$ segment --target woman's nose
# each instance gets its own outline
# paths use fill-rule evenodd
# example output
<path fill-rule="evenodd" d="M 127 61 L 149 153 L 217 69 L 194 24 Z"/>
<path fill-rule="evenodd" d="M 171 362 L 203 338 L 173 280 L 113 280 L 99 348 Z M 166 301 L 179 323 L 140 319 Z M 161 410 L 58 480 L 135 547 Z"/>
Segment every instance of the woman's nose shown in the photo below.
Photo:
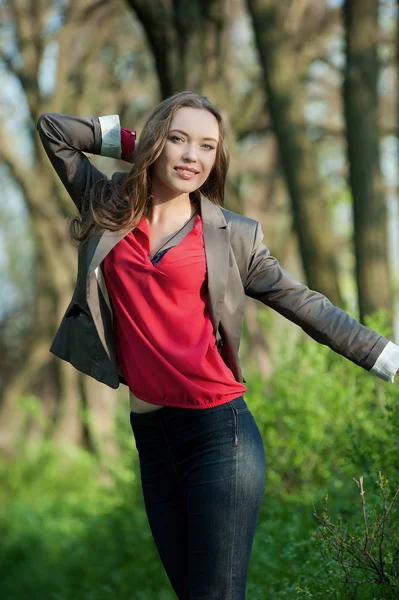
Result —
<path fill-rule="evenodd" d="M 197 156 L 196 149 L 194 144 L 191 144 L 186 146 L 184 151 L 183 158 L 186 160 L 195 161 L 197 160 Z"/>

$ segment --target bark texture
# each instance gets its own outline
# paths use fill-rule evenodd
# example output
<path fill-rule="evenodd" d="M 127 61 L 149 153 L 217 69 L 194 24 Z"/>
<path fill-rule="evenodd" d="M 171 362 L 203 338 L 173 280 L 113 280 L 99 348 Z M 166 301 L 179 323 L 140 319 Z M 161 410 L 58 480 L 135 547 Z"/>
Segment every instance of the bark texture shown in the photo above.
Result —
<path fill-rule="evenodd" d="M 98 32 L 104 30 L 104 36 L 100 35 L 103 46 L 112 30 L 111 26 L 121 9 L 102 2 L 96 8 L 87 2 L 69 2 L 63 28 L 50 40 L 45 32 L 47 19 L 53 7 L 49 1 L 17 0 L 7 7 L 2 7 L 4 21 L 15 26 L 17 52 L 11 55 L 0 53 L 0 59 L 6 67 L 10 76 L 18 80 L 26 99 L 33 152 L 31 167 L 21 157 L 16 139 L 8 133 L 6 127 L 0 127 L 0 159 L 7 165 L 10 175 L 22 191 L 31 223 L 35 253 L 34 269 L 35 291 L 30 305 L 23 310 L 28 311 L 31 325 L 28 333 L 22 341 L 21 362 L 12 366 L 9 372 L 1 373 L 0 448 L 11 454 L 20 435 L 38 437 L 38 432 L 52 435 L 62 443 L 80 444 L 105 456 L 115 452 L 116 447 L 112 432 L 116 402 L 116 392 L 106 387 L 100 391 L 70 365 L 55 358 L 48 350 L 55 332 L 73 292 L 76 278 L 77 255 L 67 233 L 67 217 L 73 213 L 74 206 L 45 155 L 36 131 L 36 123 L 40 114 L 50 111 L 71 114 L 91 114 L 84 101 L 86 87 L 94 84 L 93 77 L 98 74 L 93 66 L 101 45 L 89 42 L 98 40 Z M 43 95 L 39 83 L 39 71 L 43 61 L 46 44 L 56 40 L 59 49 L 58 70 L 55 91 L 49 96 Z M 44 431 L 37 422 L 30 424 L 18 407 L 18 400 L 24 393 L 33 393 L 42 400 L 43 408 L 51 425 L 51 431 Z M 111 71 L 104 69 L 102 82 L 105 89 L 115 85 Z M 50 393 L 52 400 L 46 401 Z"/>
<path fill-rule="evenodd" d="M 393 305 L 393 297 L 388 264 L 388 243 L 387 208 L 383 178 L 380 165 L 380 136 L 378 112 L 378 93 L 377 89 L 379 72 L 377 51 L 379 37 L 378 14 L 378 0 L 346 0 L 343 10 L 345 27 L 346 55 L 345 77 L 343 91 L 349 166 L 349 178 L 353 201 L 354 223 L 354 242 L 356 261 L 356 273 L 360 318 L 363 323 L 365 316 L 381 309 L 386 309 L 392 319 Z"/>
<path fill-rule="evenodd" d="M 298 236 L 303 267 L 309 287 L 323 293 L 335 304 L 341 304 L 336 257 L 337 252 L 331 226 L 331 220 L 325 200 L 325 191 L 321 182 L 317 167 L 317 153 L 315 145 L 309 137 L 304 117 L 306 100 L 305 81 L 307 63 L 301 60 L 302 55 L 298 51 L 298 39 L 287 30 L 287 3 L 274 0 L 246 0 L 253 25 L 256 43 L 263 71 L 267 106 L 278 143 L 281 165 L 290 197 L 295 229 Z"/>

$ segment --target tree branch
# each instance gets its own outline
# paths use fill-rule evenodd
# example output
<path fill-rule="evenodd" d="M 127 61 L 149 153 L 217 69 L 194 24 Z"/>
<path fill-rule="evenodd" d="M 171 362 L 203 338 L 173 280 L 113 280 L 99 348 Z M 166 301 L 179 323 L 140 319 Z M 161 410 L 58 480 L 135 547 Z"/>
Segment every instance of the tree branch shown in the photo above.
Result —
<path fill-rule="evenodd" d="M 16 153 L 11 143 L 9 138 L 4 132 L 4 127 L 0 129 L 0 159 L 6 164 L 10 171 L 11 176 L 21 189 L 29 212 L 40 218 L 44 218 L 53 224 L 55 230 L 61 239 L 65 238 L 65 228 L 61 226 L 56 209 L 56 203 L 48 202 L 43 202 L 43 195 L 51 196 L 51 183 L 48 185 L 48 178 L 42 177 L 39 169 L 37 173 L 32 169 L 26 167 L 21 159 Z"/>
<path fill-rule="evenodd" d="M 338 125 L 334 125 L 333 123 L 320 124 L 322 125 L 312 123 L 311 126 L 319 130 L 323 136 L 327 135 L 335 137 L 345 137 L 346 133 L 344 128 Z M 393 136 L 398 137 L 399 133 L 398 127 L 386 125 L 385 126 L 381 126 L 380 131 L 382 136 Z"/>
<path fill-rule="evenodd" d="M 21 80 L 21 74 L 19 69 L 15 68 L 12 62 L 12 59 L 6 55 L 2 49 L 0 47 L 0 61 L 5 65 L 6 69 L 16 77 Z"/>

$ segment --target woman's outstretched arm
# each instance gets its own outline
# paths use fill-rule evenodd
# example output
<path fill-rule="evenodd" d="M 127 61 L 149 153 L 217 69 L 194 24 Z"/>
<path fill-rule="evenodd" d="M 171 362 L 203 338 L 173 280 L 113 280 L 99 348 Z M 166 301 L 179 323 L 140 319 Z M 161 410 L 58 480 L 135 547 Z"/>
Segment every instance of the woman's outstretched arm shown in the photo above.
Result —
<path fill-rule="evenodd" d="M 40 116 L 37 123 L 37 128 L 44 148 L 54 168 L 79 211 L 82 211 L 82 200 L 88 189 L 98 181 L 106 179 L 106 175 L 93 166 L 90 160 L 85 156 L 84 152 L 131 161 L 133 156 L 136 136 L 136 131 L 120 128 L 119 115 L 110 115 L 94 118 L 65 115 L 58 113 L 47 113 Z"/>
<path fill-rule="evenodd" d="M 245 285 L 245 294 L 271 307 L 290 320 L 298 325 L 315 340 L 330 347 L 336 352 L 386 381 L 393 382 L 394 376 L 399 370 L 399 347 L 382 336 L 361 324 L 344 311 L 334 305 L 323 295 L 302 284 L 282 268 L 263 243 L 263 232 L 259 223 L 256 230 Z"/>

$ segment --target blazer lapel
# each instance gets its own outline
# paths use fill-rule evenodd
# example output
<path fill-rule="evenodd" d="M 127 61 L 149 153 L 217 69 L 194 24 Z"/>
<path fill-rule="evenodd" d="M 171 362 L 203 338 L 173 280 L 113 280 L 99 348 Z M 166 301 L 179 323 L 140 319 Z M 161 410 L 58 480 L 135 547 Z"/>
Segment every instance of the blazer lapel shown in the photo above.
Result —
<path fill-rule="evenodd" d="M 109 299 L 108 293 L 100 266 L 103 260 L 112 249 L 129 232 L 126 230 L 114 232 L 106 231 L 101 235 L 93 237 L 89 243 L 87 260 L 88 268 L 86 278 L 86 300 L 92 316 L 100 339 L 110 359 L 112 359 L 114 354 L 113 349 L 107 339 L 106 329 L 113 320 L 113 314 L 111 305 Z M 102 295 L 110 315 L 109 321 L 104 321 L 104 316 L 101 310 L 102 301 L 99 290 L 101 290 Z"/>
<path fill-rule="evenodd" d="M 207 266 L 209 305 L 210 314 L 214 328 L 215 336 L 219 326 L 227 284 L 229 267 L 229 241 L 230 237 L 225 218 L 220 207 L 201 194 L 201 214 L 203 226 L 203 233 Z"/>
<path fill-rule="evenodd" d="M 129 230 L 124 230 L 115 232 L 105 231 L 102 235 L 98 236 L 99 238 L 96 244 L 93 244 L 89 258 L 89 265 L 87 275 L 88 280 L 100 264 L 117 243 L 126 236 Z"/>

